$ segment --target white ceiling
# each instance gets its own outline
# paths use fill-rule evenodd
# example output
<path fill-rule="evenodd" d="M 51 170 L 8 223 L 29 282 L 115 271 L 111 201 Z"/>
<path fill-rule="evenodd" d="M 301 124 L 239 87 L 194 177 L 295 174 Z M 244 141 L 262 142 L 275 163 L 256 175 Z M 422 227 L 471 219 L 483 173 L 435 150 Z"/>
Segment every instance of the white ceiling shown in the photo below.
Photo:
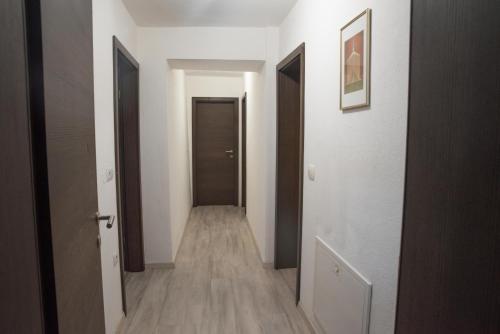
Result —
<path fill-rule="evenodd" d="M 222 27 L 226 26 L 245 27 L 256 27 L 275 26 L 279 25 L 286 16 L 297 0 L 122 0 L 135 21 L 140 26 L 213 26 Z"/>

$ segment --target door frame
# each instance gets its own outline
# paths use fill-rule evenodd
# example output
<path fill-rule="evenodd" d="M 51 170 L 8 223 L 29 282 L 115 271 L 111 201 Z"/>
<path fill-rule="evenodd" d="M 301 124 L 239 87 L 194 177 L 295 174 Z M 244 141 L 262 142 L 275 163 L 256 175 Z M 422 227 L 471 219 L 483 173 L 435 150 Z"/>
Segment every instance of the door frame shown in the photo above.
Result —
<path fill-rule="evenodd" d="M 124 276 L 124 249 L 123 240 L 124 236 L 123 225 L 123 205 L 122 200 L 124 195 L 121 185 L 121 179 L 122 169 L 120 151 L 121 153 L 120 140 L 120 122 L 119 89 L 119 63 L 118 59 L 119 55 L 123 56 L 132 66 L 137 73 L 137 82 L 138 112 L 140 115 L 140 97 L 139 92 L 140 88 L 139 71 L 140 65 L 115 35 L 112 39 L 113 45 L 113 88 L 114 110 L 114 126 L 115 158 L 115 176 L 116 188 L 118 227 L 120 262 L 120 272 L 122 296 L 122 308 L 125 315 L 127 314 L 126 290 Z M 142 207 L 142 197 L 141 164 L 139 160 L 139 185 L 140 213 L 140 218 L 141 231 L 143 226 Z M 138 117 L 137 125 L 138 139 L 138 155 L 140 158 L 140 117 Z M 142 258 L 144 264 L 144 244 L 143 237 L 141 234 L 142 252 Z"/>
<path fill-rule="evenodd" d="M 233 197 L 234 206 L 238 206 L 239 188 L 239 98 L 221 97 L 192 97 L 192 142 L 191 146 L 192 152 L 192 166 L 193 188 L 193 205 L 194 207 L 198 206 L 197 179 L 197 171 L 196 167 L 197 163 L 197 150 L 195 149 L 195 145 L 197 138 L 197 128 L 196 123 L 197 103 L 233 103 L 233 108 L 234 148 L 235 152 L 234 153 L 235 158 L 234 160 L 235 180 L 234 178 L 235 185 L 235 189 Z"/>
<path fill-rule="evenodd" d="M 299 202 L 297 216 L 298 214 L 297 257 L 297 267 L 296 290 L 296 305 L 300 300 L 301 274 L 302 235 L 303 193 L 304 165 L 304 114 L 305 106 L 304 102 L 305 98 L 305 43 L 302 43 L 276 66 L 276 88 L 277 92 L 276 96 L 277 100 L 276 119 L 276 171 L 275 204 L 275 244 L 274 267 L 278 269 L 277 249 L 278 223 L 278 184 L 279 162 L 278 158 L 279 148 L 278 142 L 279 134 L 280 86 L 280 73 L 299 57 L 300 59 L 300 114 L 299 135 L 300 139 L 299 148 L 299 157 L 300 161 L 299 166 Z"/>
<path fill-rule="evenodd" d="M 247 156 L 246 152 L 247 148 L 246 149 L 247 143 L 247 128 L 246 124 L 247 118 L 247 93 L 246 91 L 241 100 L 241 106 L 242 112 L 241 110 L 242 118 L 241 124 L 242 130 L 241 142 L 242 160 L 241 176 L 242 182 L 241 180 L 242 190 L 241 201 L 241 205 L 246 214 L 246 209 L 247 203 L 246 205 L 247 195 L 246 193 L 247 189 Z"/>

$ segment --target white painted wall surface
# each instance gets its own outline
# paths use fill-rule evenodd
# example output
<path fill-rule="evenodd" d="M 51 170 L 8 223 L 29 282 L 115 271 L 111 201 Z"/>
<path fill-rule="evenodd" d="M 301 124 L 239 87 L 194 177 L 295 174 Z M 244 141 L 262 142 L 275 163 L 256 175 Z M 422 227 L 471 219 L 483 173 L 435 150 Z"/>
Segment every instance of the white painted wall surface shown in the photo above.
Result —
<path fill-rule="evenodd" d="M 135 24 L 120 0 L 99 0 L 93 2 L 94 84 L 96 146 L 98 197 L 99 211 L 103 214 L 111 214 L 116 216 L 117 212 L 116 193 L 116 183 L 115 178 L 109 182 L 105 182 L 104 176 L 106 169 L 115 169 L 114 137 L 113 67 L 112 35 L 116 35 L 127 49 L 135 56 L 137 52 L 137 33 Z M 111 230 L 105 228 L 105 224 L 100 224 L 101 241 L 101 256 L 103 280 L 103 287 L 106 333 L 115 333 L 118 325 L 123 316 L 120 274 L 119 264 L 113 265 L 113 256 L 119 254 L 117 223 Z"/>
<path fill-rule="evenodd" d="M 266 53 L 267 60 L 260 72 L 256 73 L 252 72 L 245 73 L 245 89 L 248 94 L 247 103 L 248 107 L 247 118 L 247 189 L 247 217 L 251 228 L 254 234 L 261 258 L 264 263 L 272 263 L 274 259 L 275 199 L 276 133 L 276 78 L 275 67 L 278 62 L 278 30 L 272 29 L 267 40 Z"/>
<path fill-rule="evenodd" d="M 373 293 L 370 334 L 388 334 L 394 332 L 395 313 L 403 202 L 408 92 L 410 5 L 410 0 L 367 0 L 350 2 L 337 0 L 299 0 L 280 28 L 280 58 L 284 57 L 302 42 L 306 42 L 305 115 L 305 167 L 311 163 L 317 166 L 316 182 L 304 181 L 304 207 L 301 302 L 308 317 L 312 319 L 312 302 L 314 262 L 314 237 L 318 235 L 373 283 Z M 372 106 L 366 110 L 345 113 L 339 112 L 339 36 L 340 28 L 368 7 L 373 9 L 372 41 Z"/>
<path fill-rule="evenodd" d="M 244 88 L 243 73 L 233 72 L 223 72 L 198 71 L 194 72 L 188 72 L 186 78 L 186 94 L 185 98 L 186 104 L 187 129 L 188 139 L 188 152 L 190 172 L 192 180 L 192 97 L 225 97 L 238 98 L 239 118 L 239 135 L 238 142 L 239 164 L 239 205 L 241 205 L 241 161 L 242 157 L 241 142 L 241 98 L 244 93 Z M 191 193 L 192 191 L 192 182 L 191 183 Z"/>
<path fill-rule="evenodd" d="M 173 261 L 174 255 L 171 231 L 174 211 L 180 210 L 179 216 L 186 216 L 185 210 L 191 203 L 184 199 L 183 205 L 168 206 L 170 195 L 184 192 L 190 189 L 189 179 L 174 172 L 178 163 L 171 154 L 178 135 L 173 129 L 177 125 L 170 117 L 170 109 L 167 96 L 171 83 L 167 59 L 237 60 L 268 60 L 268 48 L 277 49 L 277 28 L 138 28 L 138 39 L 139 61 L 141 65 L 140 77 L 141 117 L 141 149 L 145 254 L 147 263 L 167 263 Z M 186 149 L 183 160 L 189 156 Z M 179 179 L 179 182 L 174 182 L 173 179 Z"/>
<path fill-rule="evenodd" d="M 265 138 L 261 135 L 263 126 L 265 126 L 266 116 L 264 110 L 264 77 L 262 72 L 246 72 L 244 76 L 244 88 L 247 93 L 247 218 L 251 229 L 255 238 L 261 259 L 263 262 L 266 248 L 266 243 L 265 228 L 267 219 L 266 216 L 266 188 L 262 180 L 266 180 L 264 169 L 265 165 L 263 147 L 266 147 Z M 264 262 L 271 262 L 269 258 Z"/>
<path fill-rule="evenodd" d="M 185 186 L 190 184 L 189 176 L 188 139 L 186 130 L 188 126 L 186 116 L 186 101 L 185 97 L 186 91 L 185 72 L 182 70 L 169 70 L 168 75 L 169 88 L 167 97 L 168 105 L 168 116 L 167 123 L 171 141 L 168 142 L 168 160 L 172 162 L 169 166 L 168 175 L 170 181 L 169 192 L 169 212 L 171 235 L 171 246 L 172 258 L 175 259 L 190 212 L 192 206 L 191 193 L 190 187 Z M 167 243 L 168 239 L 163 241 Z"/>
<path fill-rule="evenodd" d="M 260 166 L 263 178 L 260 184 L 262 184 L 260 201 L 257 209 L 263 212 L 264 221 L 262 221 L 264 233 L 263 235 L 265 246 L 261 251 L 264 263 L 272 263 L 274 260 L 275 217 L 275 195 L 276 173 L 276 66 L 280 60 L 278 49 L 279 39 L 278 30 L 273 30 L 270 37 L 267 39 L 266 56 L 268 60 L 265 65 L 262 72 L 263 80 L 261 83 L 263 87 L 263 108 L 260 114 L 262 127 L 260 133 L 255 134 L 262 136 L 263 144 L 259 149 L 260 154 L 256 161 Z"/>

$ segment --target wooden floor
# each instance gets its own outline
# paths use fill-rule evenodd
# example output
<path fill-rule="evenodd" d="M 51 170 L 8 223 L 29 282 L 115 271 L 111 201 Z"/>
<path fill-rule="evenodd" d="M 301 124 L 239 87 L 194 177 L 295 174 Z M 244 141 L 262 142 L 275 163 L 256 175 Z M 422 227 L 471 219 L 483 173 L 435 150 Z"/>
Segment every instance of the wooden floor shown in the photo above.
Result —
<path fill-rule="evenodd" d="M 294 296 L 296 291 L 297 273 L 297 268 L 290 268 L 288 269 L 280 269 L 279 271 L 281 274 L 287 285 L 291 290 Z"/>
<path fill-rule="evenodd" d="M 152 333 L 186 334 L 195 333 L 203 334 L 268 333 L 272 334 L 311 333 L 307 323 L 294 303 L 294 296 L 281 273 L 272 269 L 266 269 L 262 266 L 247 223 L 239 208 L 231 207 L 198 207 L 193 210 L 176 260 L 175 269 L 147 269 L 145 273 L 127 274 L 127 299 L 129 306 L 128 318 L 122 323 L 119 333 L 147 334 Z"/>

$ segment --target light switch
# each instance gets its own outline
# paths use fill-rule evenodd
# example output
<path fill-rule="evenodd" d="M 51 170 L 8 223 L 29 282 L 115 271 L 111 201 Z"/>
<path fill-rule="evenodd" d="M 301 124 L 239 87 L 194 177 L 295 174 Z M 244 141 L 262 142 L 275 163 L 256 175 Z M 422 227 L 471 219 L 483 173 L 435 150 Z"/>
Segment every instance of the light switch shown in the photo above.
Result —
<path fill-rule="evenodd" d="M 312 164 L 309 164 L 308 169 L 308 176 L 309 180 L 314 181 L 315 181 L 316 173 L 316 166 Z"/>
<path fill-rule="evenodd" d="M 107 183 L 113 180 L 114 176 L 114 170 L 112 169 L 106 169 L 105 174 L 105 183 Z"/>

